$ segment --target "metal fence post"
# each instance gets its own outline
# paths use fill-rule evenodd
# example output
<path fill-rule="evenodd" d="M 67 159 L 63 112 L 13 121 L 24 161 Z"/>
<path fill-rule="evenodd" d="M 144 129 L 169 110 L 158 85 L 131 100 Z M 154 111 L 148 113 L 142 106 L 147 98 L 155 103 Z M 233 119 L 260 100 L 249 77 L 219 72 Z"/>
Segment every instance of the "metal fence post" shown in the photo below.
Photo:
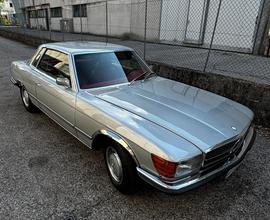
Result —
<path fill-rule="evenodd" d="M 27 29 L 26 23 L 23 28 L 24 30 L 24 40 L 26 40 L 26 27 Z"/>
<path fill-rule="evenodd" d="M 259 17 L 259 21 L 257 21 L 257 25 L 256 34 L 254 37 L 254 43 L 253 47 L 252 52 L 254 55 L 259 55 L 263 56 L 268 42 L 268 32 L 270 28 L 270 5 L 270 1 L 268 0 L 262 0 L 261 3 L 260 10 L 260 14 L 257 18 Z"/>
<path fill-rule="evenodd" d="M 145 61 L 146 57 L 146 43 L 147 35 L 146 37 L 147 33 L 147 14 L 148 4 L 148 0 L 145 0 L 145 20 L 144 35 L 144 43 L 143 56 Z"/>
<path fill-rule="evenodd" d="M 106 43 L 108 43 L 108 0 L 106 0 L 106 9 L 104 10 L 106 10 L 105 14 L 106 18 Z"/>
<path fill-rule="evenodd" d="M 222 4 L 222 0 L 219 1 L 219 2 L 217 14 L 216 20 L 214 26 L 213 33 L 211 39 L 210 45 L 207 56 L 205 64 L 203 71 L 204 72 L 205 72 L 209 61 L 210 53 L 211 52 L 214 39 L 215 34 L 218 21 L 220 13 L 221 6 Z"/>
<path fill-rule="evenodd" d="M 48 13 L 49 19 L 48 17 L 49 21 L 49 40 L 51 43 L 52 39 L 52 35 L 51 30 L 52 22 L 51 13 L 50 9 L 48 9 Z"/>
<path fill-rule="evenodd" d="M 81 35 L 81 39 L 80 37 L 81 41 L 83 36 L 82 35 L 83 31 L 82 18 L 82 13 L 83 15 L 82 10 L 82 4 L 80 4 L 80 27 L 81 33 L 80 32 Z"/>

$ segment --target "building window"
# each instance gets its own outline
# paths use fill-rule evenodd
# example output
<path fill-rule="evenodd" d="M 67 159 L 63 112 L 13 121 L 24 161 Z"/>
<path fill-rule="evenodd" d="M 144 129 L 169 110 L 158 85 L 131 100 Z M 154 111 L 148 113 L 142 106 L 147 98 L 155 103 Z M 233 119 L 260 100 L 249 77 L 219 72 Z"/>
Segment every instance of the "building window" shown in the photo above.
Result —
<path fill-rule="evenodd" d="M 32 18 L 37 18 L 37 11 L 35 10 L 31 10 L 29 13 L 29 17 Z"/>
<path fill-rule="evenodd" d="M 37 14 L 38 18 L 45 18 L 46 16 L 46 9 L 39 9 L 38 11 L 37 9 Z"/>
<path fill-rule="evenodd" d="M 87 6 L 86 4 L 82 4 L 80 5 L 74 5 L 73 8 L 73 17 L 87 17 Z"/>
<path fill-rule="evenodd" d="M 11 2 L 10 5 L 11 9 L 13 6 L 13 4 Z"/>
<path fill-rule="evenodd" d="M 50 9 L 51 15 L 51 17 L 62 17 L 62 7 L 55 7 L 57 8 L 52 8 Z"/>

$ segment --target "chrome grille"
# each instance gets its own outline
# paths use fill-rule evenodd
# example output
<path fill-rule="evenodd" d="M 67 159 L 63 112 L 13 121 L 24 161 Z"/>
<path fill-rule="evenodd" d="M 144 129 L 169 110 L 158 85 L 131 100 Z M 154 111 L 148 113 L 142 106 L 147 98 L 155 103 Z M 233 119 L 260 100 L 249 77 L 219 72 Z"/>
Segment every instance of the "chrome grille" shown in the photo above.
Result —
<path fill-rule="evenodd" d="M 201 169 L 201 175 L 204 175 L 213 171 L 216 169 L 220 168 L 222 166 L 227 162 L 235 158 L 241 151 L 243 144 L 243 142 L 244 138 L 239 138 L 220 147 L 212 150 L 206 154 L 205 159 L 203 165 Z"/>

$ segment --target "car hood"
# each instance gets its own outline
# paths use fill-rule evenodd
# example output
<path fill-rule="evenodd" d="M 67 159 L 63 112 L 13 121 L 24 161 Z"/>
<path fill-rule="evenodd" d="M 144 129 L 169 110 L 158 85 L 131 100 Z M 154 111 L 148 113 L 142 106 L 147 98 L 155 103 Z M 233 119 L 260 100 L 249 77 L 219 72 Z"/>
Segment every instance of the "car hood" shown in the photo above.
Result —
<path fill-rule="evenodd" d="M 128 85 L 111 88 L 102 89 L 95 93 L 96 97 L 128 111 L 167 129 L 194 144 L 203 151 L 207 151 L 208 149 L 241 133 L 250 123 L 253 118 L 253 114 L 251 110 L 242 105 L 223 97 L 185 84 L 159 77 L 155 77 L 143 82 L 141 81 L 136 82 L 132 85 Z"/>

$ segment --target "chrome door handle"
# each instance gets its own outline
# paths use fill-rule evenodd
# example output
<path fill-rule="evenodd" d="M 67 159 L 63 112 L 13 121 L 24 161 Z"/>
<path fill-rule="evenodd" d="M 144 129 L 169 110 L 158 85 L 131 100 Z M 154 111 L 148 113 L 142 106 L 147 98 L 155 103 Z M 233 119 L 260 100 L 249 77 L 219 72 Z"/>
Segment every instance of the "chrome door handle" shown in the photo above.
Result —
<path fill-rule="evenodd" d="M 36 83 L 36 84 L 39 88 L 41 85 L 40 83 Z"/>

